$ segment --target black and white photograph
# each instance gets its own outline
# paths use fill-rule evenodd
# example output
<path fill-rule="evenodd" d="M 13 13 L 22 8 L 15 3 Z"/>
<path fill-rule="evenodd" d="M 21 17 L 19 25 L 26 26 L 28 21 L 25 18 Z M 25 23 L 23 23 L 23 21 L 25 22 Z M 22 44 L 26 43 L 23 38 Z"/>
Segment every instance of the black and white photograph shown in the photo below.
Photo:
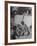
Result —
<path fill-rule="evenodd" d="M 14 6 L 13 8 L 11 5 L 10 10 L 10 39 L 31 39 L 32 37 L 32 8 L 30 7 L 18 7 Z"/>
<path fill-rule="evenodd" d="M 25 43 L 23 44 L 30 43 L 36 43 L 36 3 L 32 3 L 24 2 L 5 2 L 5 44 L 21 44 Z"/>

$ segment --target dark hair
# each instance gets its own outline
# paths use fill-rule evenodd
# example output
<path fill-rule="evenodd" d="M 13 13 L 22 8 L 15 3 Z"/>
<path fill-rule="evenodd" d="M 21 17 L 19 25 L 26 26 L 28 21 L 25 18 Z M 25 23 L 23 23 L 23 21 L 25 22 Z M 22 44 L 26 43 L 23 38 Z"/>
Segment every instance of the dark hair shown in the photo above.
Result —
<path fill-rule="evenodd" d="M 17 27 L 15 26 L 13 26 L 13 30 L 16 30 Z"/>

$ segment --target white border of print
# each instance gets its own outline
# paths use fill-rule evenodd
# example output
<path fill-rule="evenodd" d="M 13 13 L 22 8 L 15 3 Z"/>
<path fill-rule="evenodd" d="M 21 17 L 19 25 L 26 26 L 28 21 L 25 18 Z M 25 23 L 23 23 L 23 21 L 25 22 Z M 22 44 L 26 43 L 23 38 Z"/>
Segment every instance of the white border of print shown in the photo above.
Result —
<path fill-rule="evenodd" d="M 14 4 L 8 3 L 8 43 L 13 43 L 17 42 L 15 43 L 20 42 L 27 42 L 34 41 L 34 5 L 31 5 L 27 4 L 29 5 L 25 4 Z M 32 7 L 32 38 L 30 39 L 23 39 L 22 41 L 22 39 L 10 40 L 10 6 L 14 6 L 21 7 Z"/>

